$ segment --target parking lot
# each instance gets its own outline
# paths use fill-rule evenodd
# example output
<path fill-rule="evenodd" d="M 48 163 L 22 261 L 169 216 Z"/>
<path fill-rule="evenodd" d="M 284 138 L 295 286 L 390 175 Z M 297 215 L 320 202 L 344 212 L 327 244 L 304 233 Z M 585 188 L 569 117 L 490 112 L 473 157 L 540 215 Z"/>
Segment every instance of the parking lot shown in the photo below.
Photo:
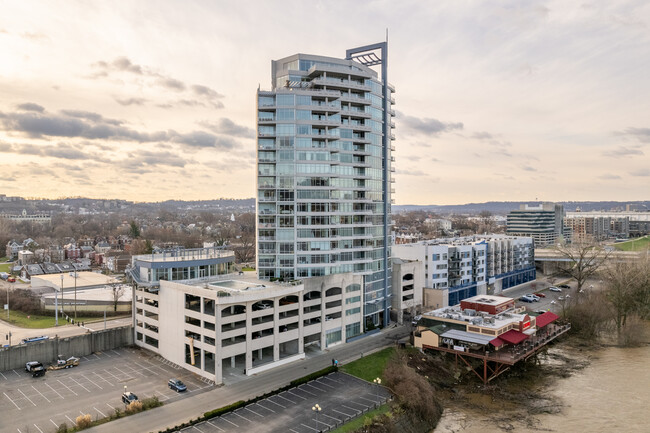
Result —
<path fill-rule="evenodd" d="M 224 415 L 182 430 L 183 433 L 234 432 L 274 432 L 311 433 L 333 429 L 386 401 L 391 396 L 387 390 L 343 373 L 334 373 L 322 377 Z M 318 413 L 312 409 L 317 404 L 323 409 Z"/>
<path fill-rule="evenodd" d="M 53 432 L 61 424 L 74 425 L 76 416 L 89 413 L 94 419 L 106 417 L 117 408 L 124 409 L 121 397 L 125 387 L 142 399 L 155 396 L 163 402 L 169 402 L 212 389 L 213 385 L 199 377 L 147 351 L 129 348 L 121 348 L 101 353 L 81 357 L 79 366 L 73 368 L 47 372 L 44 377 L 34 378 L 23 369 L 0 372 L 0 431 L 24 433 L 31 432 Z M 168 388 L 167 382 L 171 378 L 178 378 L 187 384 L 187 393 L 177 393 Z"/>

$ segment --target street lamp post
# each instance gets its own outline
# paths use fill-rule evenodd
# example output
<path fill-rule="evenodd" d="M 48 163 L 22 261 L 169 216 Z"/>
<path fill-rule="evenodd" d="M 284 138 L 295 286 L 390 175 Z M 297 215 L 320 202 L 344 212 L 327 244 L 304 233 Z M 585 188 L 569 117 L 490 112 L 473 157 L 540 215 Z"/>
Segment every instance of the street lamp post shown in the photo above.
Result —
<path fill-rule="evenodd" d="M 322 409 L 319 405 L 320 404 L 316 404 L 312 407 L 312 411 L 316 412 L 317 419 L 316 420 L 317 431 L 320 432 L 321 432 L 321 430 L 319 424 L 320 423 L 319 419 L 319 415 Z"/>
<path fill-rule="evenodd" d="M 377 378 L 373 380 L 373 384 L 374 382 L 377 386 L 376 391 L 377 391 L 376 395 L 379 402 L 379 388 L 381 384 L 381 378 Z"/>
<path fill-rule="evenodd" d="M 77 320 L 77 272 L 75 269 L 74 274 L 74 281 L 75 285 L 74 290 L 75 301 L 74 310 L 74 314 L 75 324 Z"/>
<path fill-rule="evenodd" d="M 61 274 L 61 312 L 63 317 L 64 311 L 64 305 L 63 290 L 63 286 L 64 276 L 65 275 Z"/>

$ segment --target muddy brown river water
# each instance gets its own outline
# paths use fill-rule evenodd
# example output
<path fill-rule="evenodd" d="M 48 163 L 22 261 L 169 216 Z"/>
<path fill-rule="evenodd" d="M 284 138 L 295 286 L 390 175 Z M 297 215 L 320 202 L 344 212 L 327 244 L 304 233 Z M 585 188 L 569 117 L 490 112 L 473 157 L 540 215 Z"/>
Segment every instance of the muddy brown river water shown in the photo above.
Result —
<path fill-rule="evenodd" d="M 559 378 L 549 389 L 548 393 L 559 400 L 562 406 L 561 413 L 533 415 L 532 419 L 524 420 L 515 416 L 509 418 L 507 413 L 492 414 L 465 410 L 446 409 L 442 419 L 433 433 L 461 433 L 509 432 L 520 433 L 546 431 L 544 432 L 592 433 L 599 432 L 650 433 L 650 345 L 637 348 L 628 348 L 606 347 L 596 351 L 588 366 L 567 378 Z"/>

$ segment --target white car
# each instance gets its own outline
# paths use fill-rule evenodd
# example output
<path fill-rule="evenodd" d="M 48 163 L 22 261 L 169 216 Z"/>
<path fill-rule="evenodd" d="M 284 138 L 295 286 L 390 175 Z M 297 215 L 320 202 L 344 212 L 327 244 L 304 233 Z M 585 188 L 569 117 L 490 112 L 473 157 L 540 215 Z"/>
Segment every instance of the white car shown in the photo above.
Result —
<path fill-rule="evenodd" d="M 540 301 L 541 298 L 539 296 L 532 294 L 527 294 L 524 296 L 531 298 L 535 301 L 537 302 Z"/>
<path fill-rule="evenodd" d="M 562 292 L 562 290 L 560 288 L 552 286 L 552 287 L 549 288 L 550 291 L 555 292 Z"/>

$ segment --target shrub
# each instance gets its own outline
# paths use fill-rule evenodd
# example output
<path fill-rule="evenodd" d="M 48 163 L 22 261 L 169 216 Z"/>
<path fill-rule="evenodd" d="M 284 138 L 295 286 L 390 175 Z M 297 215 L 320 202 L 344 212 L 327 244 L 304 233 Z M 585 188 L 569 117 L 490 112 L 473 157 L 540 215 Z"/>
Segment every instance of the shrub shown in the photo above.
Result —
<path fill-rule="evenodd" d="M 66 433 L 68 432 L 68 428 L 66 423 L 65 422 L 61 424 L 57 427 L 56 433 Z"/>
<path fill-rule="evenodd" d="M 213 418 L 234 410 L 244 406 L 246 402 L 242 400 L 236 402 L 226 406 L 204 413 L 204 418 L 207 419 Z"/>
<path fill-rule="evenodd" d="M 161 406 L 162 406 L 162 401 L 161 403 L 157 396 L 153 396 L 153 397 L 143 399 L 141 402 L 142 402 L 142 406 L 143 410 L 146 410 Z"/>
<path fill-rule="evenodd" d="M 143 403 L 139 401 L 132 401 L 126 408 L 125 410 L 127 414 L 134 414 L 142 411 L 143 409 Z"/>
<path fill-rule="evenodd" d="M 77 417 L 76 418 L 75 422 L 78 429 L 84 429 L 90 427 L 92 424 L 92 418 L 90 414 L 85 414 L 87 415 L 81 415 Z"/>
<path fill-rule="evenodd" d="M 313 380 L 331 373 L 338 371 L 338 367 L 334 366 L 330 366 L 326 368 L 313 373 L 303 377 L 290 382 L 290 387 L 295 387 Z"/>

